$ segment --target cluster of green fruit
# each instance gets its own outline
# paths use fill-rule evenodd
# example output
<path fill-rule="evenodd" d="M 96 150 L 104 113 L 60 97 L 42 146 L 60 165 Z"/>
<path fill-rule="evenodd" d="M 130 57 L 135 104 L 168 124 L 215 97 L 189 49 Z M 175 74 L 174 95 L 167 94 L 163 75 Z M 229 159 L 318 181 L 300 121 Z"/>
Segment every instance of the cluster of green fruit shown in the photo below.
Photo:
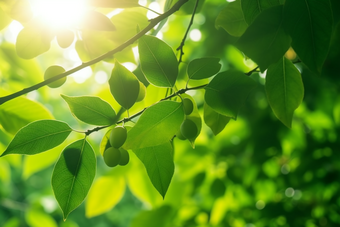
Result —
<path fill-rule="evenodd" d="M 190 117 L 190 116 L 193 112 L 194 108 L 194 105 L 192 100 L 188 98 L 183 98 L 182 103 L 183 103 L 184 113 L 186 114 L 186 118 L 185 119 L 182 123 L 180 129 L 180 130 L 176 135 L 176 137 L 182 140 L 184 140 L 188 139 L 189 141 L 193 140 L 197 137 L 198 133 L 198 128 L 196 124 Z"/>
<path fill-rule="evenodd" d="M 122 147 L 125 142 L 127 138 L 127 130 L 125 127 L 121 126 L 116 126 L 118 127 L 113 128 L 110 134 L 109 140 L 108 142 L 110 146 L 103 152 L 104 163 L 105 162 L 107 166 L 112 167 L 114 167 L 118 165 L 124 166 L 128 164 L 129 160 L 129 152 L 122 148 Z"/>

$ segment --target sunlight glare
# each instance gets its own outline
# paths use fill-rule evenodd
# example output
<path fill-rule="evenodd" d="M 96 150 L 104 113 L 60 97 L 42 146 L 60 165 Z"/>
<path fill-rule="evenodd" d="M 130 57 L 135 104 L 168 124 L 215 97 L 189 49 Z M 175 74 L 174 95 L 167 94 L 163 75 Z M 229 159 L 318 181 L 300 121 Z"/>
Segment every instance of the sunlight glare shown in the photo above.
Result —
<path fill-rule="evenodd" d="M 72 28 L 76 26 L 80 23 L 82 19 L 87 8 L 87 0 L 31 0 L 32 9 L 36 17 L 41 17 L 44 22 L 50 26 L 56 29 L 67 28 Z"/>

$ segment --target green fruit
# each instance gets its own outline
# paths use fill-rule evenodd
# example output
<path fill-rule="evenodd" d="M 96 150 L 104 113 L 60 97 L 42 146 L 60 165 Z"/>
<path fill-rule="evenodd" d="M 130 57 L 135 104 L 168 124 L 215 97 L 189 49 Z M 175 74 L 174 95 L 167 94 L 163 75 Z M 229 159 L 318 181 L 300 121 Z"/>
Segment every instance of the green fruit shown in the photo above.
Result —
<path fill-rule="evenodd" d="M 127 132 L 126 128 L 125 128 L 121 126 L 116 126 L 118 127 L 113 128 L 110 135 L 110 143 L 112 147 L 116 148 L 120 148 L 125 142 L 127 138 Z"/>
<path fill-rule="evenodd" d="M 195 139 L 198 133 L 198 129 L 196 125 L 193 121 L 189 119 L 185 119 L 181 126 L 181 132 L 184 137 L 190 140 L 193 139 Z"/>
<path fill-rule="evenodd" d="M 140 102 L 141 101 L 145 98 L 146 94 L 146 88 L 143 83 L 139 82 L 140 88 L 139 87 L 139 92 L 136 102 Z"/>
<path fill-rule="evenodd" d="M 73 43 L 74 39 L 74 33 L 70 30 L 65 29 L 58 33 L 56 37 L 58 44 L 61 48 L 66 48 L 68 47 Z"/>
<path fill-rule="evenodd" d="M 180 130 L 176 133 L 176 138 L 180 139 L 181 140 L 186 140 L 186 139 L 182 134 Z"/>
<path fill-rule="evenodd" d="M 190 115 L 193 111 L 194 106 L 192 100 L 188 98 L 183 98 L 183 104 L 184 112 L 186 115 Z"/>
<path fill-rule="evenodd" d="M 44 80 L 46 80 L 57 75 L 61 74 L 65 72 L 65 69 L 62 67 L 57 65 L 53 65 L 48 68 L 47 69 L 44 74 Z M 54 88 L 60 87 L 62 85 L 66 82 L 66 77 L 64 77 L 58 80 L 48 84 L 49 87 Z"/>
<path fill-rule="evenodd" d="M 121 152 L 119 151 L 121 150 L 111 147 L 105 150 L 103 155 L 104 161 L 105 162 L 107 166 L 112 167 L 117 166 L 120 162 L 121 156 Z"/>
<path fill-rule="evenodd" d="M 119 165 L 124 166 L 128 164 L 129 160 L 129 155 L 128 151 L 124 150 L 126 149 L 121 148 L 119 149 L 121 153 L 121 158 L 119 164 Z"/>

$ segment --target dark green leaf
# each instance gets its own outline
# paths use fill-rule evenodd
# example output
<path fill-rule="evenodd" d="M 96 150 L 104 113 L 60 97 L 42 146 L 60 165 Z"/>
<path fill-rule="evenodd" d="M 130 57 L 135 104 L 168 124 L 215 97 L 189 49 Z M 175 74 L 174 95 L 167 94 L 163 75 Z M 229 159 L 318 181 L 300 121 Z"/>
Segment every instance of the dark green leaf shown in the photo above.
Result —
<path fill-rule="evenodd" d="M 285 53 L 289 49 L 291 40 L 289 36 L 285 31 L 283 27 L 283 6 L 280 5 L 269 9 L 262 12 L 247 29 L 245 32 L 240 38 L 236 44 L 237 47 L 258 64 L 262 72 L 268 68 L 272 64 L 277 62 Z"/>
<path fill-rule="evenodd" d="M 218 113 L 205 103 L 204 106 L 204 120 L 207 126 L 211 129 L 215 136 L 219 134 L 225 127 L 229 122 L 231 118 Z"/>
<path fill-rule="evenodd" d="M 64 95 L 61 95 L 63 99 L 67 102 L 70 108 L 73 115 L 80 120 L 84 122 L 89 124 L 102 126 L 109 125 L 113 124 L 116 119 L 116 114 L 110 104 L 103 100 L 98 97 L 90 96 L 86 96 L 72 97 Z"/>
<path fill-rule="evenodd" d="M 236 1 L 228 4 L 219 14 L 216 19 L 215 24 L 217 28 L 221 27 L 227 31 L 230 35 L 238 37 L 242 35 L 245 31 L 247 29 L 248 25 L 244 17 L 241 7 L 241 3 L 240 1 Z"/>
<path fill-rule="evenodd" d="M 63 212 L 64 219 L 65 221 L 70 212 L 80 205 L 86 197 L 94 178 L 96 170 L 96 160 L 94 152 L 89 143 L 84 138 L 71 144 L 64 149 L 54 169 L 52 177 L 52 187 L 57 201 Z"/>
<path fill-rule="evenodd" d="M 310 0 L 299 1 L 293 0 L 287 0 L 284 8 L 285 14 L 285 26 L 292 39 L 292 46 L 302 62 L 306 64 L 308 68 L 317 73 L 320 74 L 324 62 L 327 56 L 332 32 L 332 26 L 333 22 L 331 6 L 329 0 L 318 1 Z"/>
<path fill-rule="evenodd" d="M 115 31 L 116 29 L 114 25 L 110 19 L 103 14 L 93 10 L 89 10 L 91 11 L 86 12 L 84 16 L 85 19 L 84 20 L 82 23 L 82 28 L 93 30 L 104 31 Z"/>
<path fill-rule="evenodd" d="M 113 96 L 118 103 L 126 109 L 130 109 L 134 104 L 136 101 L 138 97 L 140 85 L 138 80 L 135 75 L 119 63 L 120 62 L 115 61 L 115 66 L 113 70 L 112 71 L 110 81 L 109 79 L 110 90 Z"/>
<path fill-rule="evenodd" d="M 182 107 L 182 103 L 171 101 L 162 101 L 150 107 L 143 113 L 134 127 L 128 132 L 128 136 L 126 141 L 123 147 L 126 149 L 137 149 L 147 147 L 151 147 L 159 145 L 169 141 L 177 132 L 179 129 L 181 124 L 184 119 L 184 111 Z"/>
<path fill-rule="evenodd" d="M 202 58 L 198 59 L 195 59 L 190 62 L 189 62 L 187 70 L 188 77 L 191 79 L 196 80 L 207 78 L 208 78 L 218 73 L 221 67 L 221 64 L 219 63 L 220 59 L 218 58 Z"/>
<path fill-rule="evenodd" d="M 143 163 L 147 171 L 149 177 L 152 183 L 159 193 L 164 197 L 166 193 L 168 188 L 174 172 L 173 153 L 173 148 L 170 142 L 165 142 L 167 143 L 161 144 L 156 146 L 146 147 L 139 149 L 133 150 L 137 156 Z"/>
<path fill-rule="evenodd" d="M 266 84 L 265 86 L 269 103 L 273 111 L 279 120 L 288 127 L 291 128 L 293 114 L 295 110 L 301 103 L 303 99 L 304 93 L 304 88 L 302 80 L 300 73 L 294 65 L 290 61 L 283 57 L 280 61 L 275 64 L 270 66 L 267 72 L 266 79 Z"/>
<path fill-rule="evenodd" d="M 163 87 L 173 87 L 176 81 L 178 73 L 178 62 L 176 57 L 171 47 L 163 41 L 153 36 L 144 35 L 139 41 L 138 48 L 140 57 L 141 67 L 143 72 L 150 83 L 156 86 Z"/>
<path fill-rule="evenodd" d="M 271 7 L 285 3 L 284 2 L 284 0 L 241 0 L 241 4 L 244 16 L 245 19 L 248 24 L 251 24 L 258 15 L 264 10 Z"/>
<path fill-rule="evenodd" d="M 256 82 L 252 79 L 243 73 L 239 71 L 233 70 L 222 72 L 216 75 L 212 80 L 205 88 L 206 91 L 205 96 L 205 100 L 208 105 L 215 111 L 220 114 L 236 119 L 239 108 L 242 106 L 251 90 L 256 86 Z"/>
<path fill-rule="evenodd" d="M 7 148 L 1 156 L 12 154 L 21 154 L 32 155 L 46 151 L 55 147 L 62 143 L 68 136 L 72 130 L 66 123 L 60 121 L 52 120 L 40 120 L 31 123 L 19 130 Z"/>

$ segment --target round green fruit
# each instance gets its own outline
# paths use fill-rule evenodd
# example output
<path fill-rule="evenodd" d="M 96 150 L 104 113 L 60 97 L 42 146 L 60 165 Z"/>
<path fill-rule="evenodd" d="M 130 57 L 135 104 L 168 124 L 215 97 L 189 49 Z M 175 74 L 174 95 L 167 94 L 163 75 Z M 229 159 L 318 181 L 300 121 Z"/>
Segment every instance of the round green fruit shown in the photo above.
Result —
<path fill-rule="evenodd" d="M 188 98 L 183 98 L 183 104 L 184 112 L 186 115 L 190 115 L 193 111 L 194 106 L 192 100 Z"/>
<path fill-rule="evenodd" d="M 190 140 L 193 139 L 195 139 L 198 133 L 198 129 L 196 125 L 193 121 L 189 119 L 185 119 L 181 126 L 180 130 L 181 130 L 182 135 L 186 138 Z"/>
<path fill-rule="evenodd" d="M 117 166 L 120 162 L 121 157 L 121 153 L 120 150 L 112 147 L 106 149 L 103 154 L 104 161 L 108 167 L 113 167 Z"/>
<path fill-rule="evenodd" d="M 65 72 L 65 69 L 62 67 L 57 65 L 53 65 L 48 68 L 47 69 L 44 74 L 44 80 L 46 80 L 57 75 L 61 74 Z M 58 80 L 48 84 L 49 87 L 54 88 L 60 87 L 62 85 L 66 82 L 66 77 L 64 77 Z"/>
<path fill-rule="evenodd" d="M 120 160 L 119 165 L 124 166 L 128 164 L 129 160 L 129 155 L 128 151 L 122 148 L 120 148 L 121 156 Z"/>
<path fill-rule="evenodd" d="M 112 147 L 116 148 L 120 148 L 125 142 L 127 138 L 127 132 L 126 128 L 125 128 L 121 126 L 116 126 L 118 127 L 113 128 L 111 132 L 109 140 Z"/>

